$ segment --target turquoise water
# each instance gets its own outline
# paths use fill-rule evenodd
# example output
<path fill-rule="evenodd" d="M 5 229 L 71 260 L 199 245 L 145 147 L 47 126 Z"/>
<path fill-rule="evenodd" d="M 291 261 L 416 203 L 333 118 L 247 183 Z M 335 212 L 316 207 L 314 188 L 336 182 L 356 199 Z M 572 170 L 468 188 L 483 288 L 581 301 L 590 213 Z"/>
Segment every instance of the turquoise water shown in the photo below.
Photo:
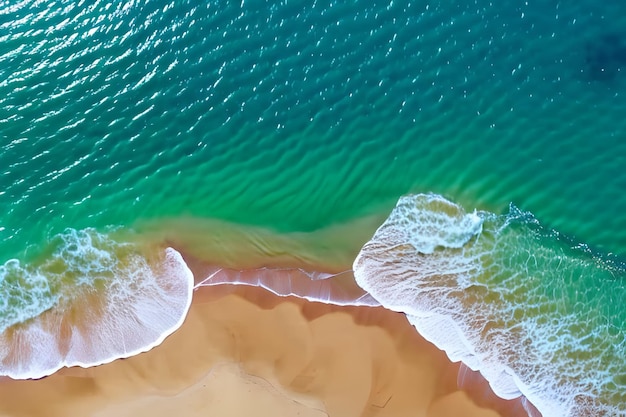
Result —
<path fill-rule="evenodd" d="M 18 295 L 11 303 L 0 304 L 0 319 L 10 326 L 26 304 L 23 288 L 42 287 L 42 307 L 54 302 L 55 295 L 46 296 L 46 281 L 28 282 L 7 272 L 17 259 L 25 269 L 35 270 L 51 256 L 50 244 L 68 231 L 133 229 L 139 222 L 184 216 L 218 219 L 285 232 L 308 231 L 391 210 L 400 195 L 412 192 L 436 192 L 466 207 L 506 214 L 510 204 L 534 215 L 547 230 L 557 230 L 571 246 L 581 245 L 616 266 L 626 259 L 625 135 L 626 7 L 617 2 L 578 2 L 575 6 L 551 1 L 493 4 L 489 2 L 338 2 L 226 2 L 156 1 L 38 2 L 25 0 L 0 2 L 0 262 L 7 262 L 0 276 L 2 298 Z"/>

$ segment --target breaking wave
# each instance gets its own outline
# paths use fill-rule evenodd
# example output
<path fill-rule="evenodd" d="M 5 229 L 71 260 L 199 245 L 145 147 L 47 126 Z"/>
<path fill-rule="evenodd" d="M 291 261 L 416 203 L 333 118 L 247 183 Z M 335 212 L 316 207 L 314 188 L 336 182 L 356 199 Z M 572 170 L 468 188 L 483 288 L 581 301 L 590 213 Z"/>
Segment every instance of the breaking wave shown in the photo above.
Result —
<path fill-rule="evenodd" d="M 545 228 L 529 213 L 522 212 L 512 206 L 507 214 L 499 215 L 482 211 L 467 213 L 458 205 L 434 194 L 402 196 L 388 218 L 361 250 L 354 263 L 355 277 L 359 285 L 386 307 L 404 313 L 421 334 L 447 353 L 452 361 L 461 361 L 474 370 L 479 370 L 499 396 L 510 399 L 524 395 L 545 416 L 595 416 L 624 415 L 626 411 L 626 310 L 622 301 L 626 298 L 626 274 L 620 265 L 593 254 L 583 245 L 574 246 L 556 232 Z"/>
<path fill-rule="evenodd" d="M 159 344 L 182 324 L 191 303 L 193 276 L 179 253 L 170 248 L 158 254 L 144 255 L 135 244 L 118 242 L 92 229 L 80 230 L 69 229 L 53 238 L 39 260 L 26 265 L 11 259 L 0 268 L 0 374 L 17 379 L 40 378 L 48 375 L 63 367 L 78 366 L 87 367 L 101 364 L 146 351 Z"/>

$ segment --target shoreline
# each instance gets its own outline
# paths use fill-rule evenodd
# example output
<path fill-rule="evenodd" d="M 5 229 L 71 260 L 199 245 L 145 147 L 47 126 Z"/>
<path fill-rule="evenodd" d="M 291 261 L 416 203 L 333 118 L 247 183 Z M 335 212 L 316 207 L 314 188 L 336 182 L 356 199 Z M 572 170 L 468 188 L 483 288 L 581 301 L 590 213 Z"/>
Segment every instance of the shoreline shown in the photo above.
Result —
<path fill-rule="evenodd" d="M 268 415 L 287 416 L 299 412 L 307 416 L 395 416 L 421 411 L 432 417 L 442 417 L 461 412 L 465 416 L 506 417 L 523 417 L 514 401 L 495 401 L 487 396 L 468 395 L 468 386 L 484 394 L 483 387 L 474 381 L 462 390 L 456 387 L 460 364 L 450 363 L 445 354 L 419 336 L 403 315 L 378 307 L 351 307 L 314 303 L 292 297 L 278 297 L 260 288 L 225 285 L 196 290 L 189 314 L 182 327 L 157 347 L 146 353 L 93 368 L 67 368 L 40 380 L 13 381 L 7 378 L 0 379 L 0 417 L 65 417 L 91 415 L 100 417 L 134 415 L 165 416 L 175 412 L 187 416 L 197 416 L 229 410 L 238 415 L 265 409 Z"/>
<path fill-rule="evenodd" d="M 175 219 L 161 228 L 135 235 L 148 252 L 172 246 L 179 251 L 194 276 L 193 301 L 182 326 L 153 349 L 145 353 L 92 368 L 65 368 L 44 379 L 19 381 L 0 376 L 0 417 L 167 416 L 177 413 L 187 416 L 227 413 L 245 416 L 268 409 L 268 416 L 289 416 L 299 413 L 304 416 L 356 417 L 361 416 L 394 417 L 418 412 L 430 417 L 461 415 L 472 417 L 527 417 L 521 399 L 507 401 L 496 396 L 481 375 L 449 360 L 445 353 L 424 339 L 408 321 L 405 315 L 378 307 L 376 303 L 354 306 L 355 302 L 362 304 L 364 291 L 354 283 L 350 264 L 379 221 L 375 216 L 309 233 L 277 234 L 266 229 L 246 227 L 208 220 L 197 224 L 195 219 Z M 290 295 L 344 301 L 345 306 L 310 301 Z M 210 275 L 215 282 L 206 282 Z"/>

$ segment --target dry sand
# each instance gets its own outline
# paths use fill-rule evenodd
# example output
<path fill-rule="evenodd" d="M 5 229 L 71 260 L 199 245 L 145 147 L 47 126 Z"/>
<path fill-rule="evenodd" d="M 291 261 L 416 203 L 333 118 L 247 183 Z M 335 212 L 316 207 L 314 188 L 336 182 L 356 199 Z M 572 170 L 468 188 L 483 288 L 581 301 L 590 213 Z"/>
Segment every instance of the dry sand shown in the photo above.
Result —
<path fill-rule="evenodd" d="M 336 417 L 369 416 L 423 416 L 436 417 L 459 416 L 522 416 L 520 403 L 495 400 L 479 377 L 469 378 L 465 372 L 465 387 L 472 391 L 473 399 L 457 387 L 458 364 L 451 364 L 444 354 L 418 335 L 403 316 L 377 307 L 341 307 L 275 296 L 263 289 L 228 285 L 200 289 L 195 295 L 190 312 L 183 326 L 156 348 L 138 356 L 90 369 L 71 368 L 37 381 L 16 381 L 0 378 L 0 416 L 23 417 L 122 416 L 169 416 L 184 417 L 207 416 L 331 416 Z"/>

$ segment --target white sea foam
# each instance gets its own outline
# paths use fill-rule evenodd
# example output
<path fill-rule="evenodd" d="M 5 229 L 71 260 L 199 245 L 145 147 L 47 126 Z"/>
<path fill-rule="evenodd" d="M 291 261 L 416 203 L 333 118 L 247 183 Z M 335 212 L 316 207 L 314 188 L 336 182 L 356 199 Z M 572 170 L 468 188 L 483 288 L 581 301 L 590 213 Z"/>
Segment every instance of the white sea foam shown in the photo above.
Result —
<path fill-rule="evenodd" d="M 68 230 L 52 240 L 53 253 L 38 265 L 27 279 L 44 288 L 51 287 L 56 298 L 54 305 L 37 315 L 33 314 L 20 324 L 15 324 L 0 334 L 0 374 L 17 379 L 38 378 L 49 375 L 62 367 L 79 366 L 86 367 L 98 365 L 146 351 L 159 344 L 182 324 L 190 306 L 193 286 L 193 276 L 178 252 L 169 248 L 155 260 L 147 260 L 133 244 L 115 242 L 107 236 L 91 230 Z"/>
<path fill-rule="evenodd" d="M 626 415 L 626 387 L 621 375 L 626 375 L 625 331 L 621 306 L 626 292 L 613 272 L 586 253 L 571 248 L 561 240 L 556 232 L 545 232 L 533 217 L 513 209 L 509 215 L 499 216 L 484 212 L 467 213 L 459 206 L 436 195 L 403 196 L 389 217 L 362 249 L 354 263 L 355 278 L 358 284 L 386 307 L 407 314 L 410 321 L 423 336 L 445 351 L 452 361 L 462 361 L 472 369 L 481 371 L 497 395 L 509 399 L 524 395 L 545 417 L 558 416 L 569 417 Z"/>
<path fill-rule="evenodd" d="M 432 254 L 437 247 L 448 248 L 461 248 L 467 241 L 481 232 L 483 221 L 476 212 L 468 214 L 458 210 L 458 206 L 435 194 L 422 195 L 418 204 L 414 204 L 411 196 L 402 196 L 387 222 L 393 222 L 398 230 L 394 229 L 393 234 L 402 231 L 407 242 L 413 246 L 415 250 L 424 254 Z M 391 229 L 383 229 L 382 234 Z"/>
<path fill-rule="evenodd" d="M 0 266 L 0 334 L 14 324 L 23 322 L 38 315 L 52 307 L 56 302 L 56 298 L 51 292 L 47 279 L 37 271 L 32 271 L 22 266 L 18 260 L 13 259 Z"/>

